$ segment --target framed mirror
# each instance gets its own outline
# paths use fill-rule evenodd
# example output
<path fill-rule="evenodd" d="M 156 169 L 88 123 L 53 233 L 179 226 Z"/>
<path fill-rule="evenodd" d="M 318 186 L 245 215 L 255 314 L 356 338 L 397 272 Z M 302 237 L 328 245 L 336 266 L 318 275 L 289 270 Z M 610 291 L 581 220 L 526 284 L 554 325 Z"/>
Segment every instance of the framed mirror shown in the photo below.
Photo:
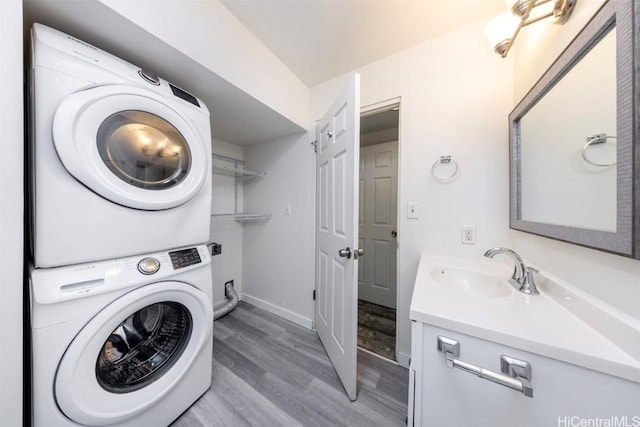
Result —
<path fill-rule="evenodd" d="M 639 109 L 640 81 L 638 75 L 640 3 L 626 0 L 607 1 L 509 115 L 510 130 L 511 192 L 510 228 L 640 259 L 640 129 Z"/>

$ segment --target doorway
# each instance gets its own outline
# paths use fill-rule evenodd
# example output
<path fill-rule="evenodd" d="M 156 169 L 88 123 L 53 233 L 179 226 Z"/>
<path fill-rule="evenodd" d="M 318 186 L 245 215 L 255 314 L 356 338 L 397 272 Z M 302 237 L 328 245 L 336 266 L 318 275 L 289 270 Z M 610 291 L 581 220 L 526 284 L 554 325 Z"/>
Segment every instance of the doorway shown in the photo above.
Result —
<path fill-rule="evenodd" d="M 397 324 L 396 320 L 397 298 L 397 229 L 399 104 L 396 103 L 361 114 L 360 127 L 359 202 L 359 247 L 364 248 L 366 256 L 359 259 L 358 270 L 358 346 L 388 359 L 396 361 L 396 338 Z"/>

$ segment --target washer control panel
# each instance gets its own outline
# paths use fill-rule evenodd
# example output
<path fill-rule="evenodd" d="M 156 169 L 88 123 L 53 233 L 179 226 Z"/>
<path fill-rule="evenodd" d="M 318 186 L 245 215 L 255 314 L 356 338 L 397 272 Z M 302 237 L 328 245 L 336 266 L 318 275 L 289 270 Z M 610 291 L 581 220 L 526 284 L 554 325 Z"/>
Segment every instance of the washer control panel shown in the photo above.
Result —
<path fill-rule="evenodd" d="M 169 252 L 169 254 L 173 267 L 175 270 L 190 266 L 196 264 L 202 263 L 198 249 L 194 247 L 195 248 L 191 248 L 175 251 Z"/>
<path fill-rule="evenodd" d="M 37 269 L 31 266 L 30 273 L 30 283 L 34 302 L 38 304 L 48 304 L 96 295 L 128 288 L 132 288 L 151 283 L 156 283 L 161 280 L 171 280 L 175 277 L 179 277 L 177 270 L 182 274 L 204 268 L 211 263 L 211 257 L 205 245 L 198 245 L 169 252 L 165 251 L 83 264 L 41 269 Z"/>
<path fill-rule="evenodd" d="M 147 257 L 143 259 L 138 263 L 138 269 L 142 274 L 149 275 L 156 273 L 160 267 L 160 261 L 153 257 Z"/>

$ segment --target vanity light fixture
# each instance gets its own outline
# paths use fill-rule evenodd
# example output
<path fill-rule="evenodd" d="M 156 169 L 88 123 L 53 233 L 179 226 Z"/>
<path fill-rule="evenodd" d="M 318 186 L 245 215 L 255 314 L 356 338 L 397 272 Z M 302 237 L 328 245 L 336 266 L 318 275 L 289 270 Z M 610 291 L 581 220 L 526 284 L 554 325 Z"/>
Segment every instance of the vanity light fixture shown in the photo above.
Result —
<path fill-rule="evenodd" d="M 505 0 L 508 11 L 501 14 L 494 18 L 486 27 L 484 32 L 495 52 L 502 57 L 506 57 L 518 34 L 522 27 L 523 27 L 547 18 L 553 18 L 553 23 L 562 25 L 567 22 L 578 0 Z"/>

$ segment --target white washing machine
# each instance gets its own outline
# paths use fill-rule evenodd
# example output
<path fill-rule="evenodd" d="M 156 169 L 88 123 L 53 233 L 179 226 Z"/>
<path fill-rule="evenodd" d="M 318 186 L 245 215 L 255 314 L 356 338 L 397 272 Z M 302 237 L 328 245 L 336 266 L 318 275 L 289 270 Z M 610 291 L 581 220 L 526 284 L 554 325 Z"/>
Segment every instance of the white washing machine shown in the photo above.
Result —
<path fill-rule="evenodd" d="M 32 350 L 32 394 L 33 426 L 39 427 L 76 426 L 164 426 L 174 420 L 210 387 L 212 368 L 212 333 L 213 317 L 211 295 L 212 282 L 210 265 L 211 259 L 204 245 L 170 251 L 84 264 L 47 269 L 32 269 L 30 278 Z"/>
<path fill-rule="evenodd" d="M 32 30 L 32 50 L 30 84 L 30 139 L 32 247 L 35 267 L 52 267 L 112 258 L 207 242 L 209 238 L 211 203 L 211 142 L 209 112 L 202 101 L 168 82 L 75 38 L 40 24 L 35 24 Z"/>

